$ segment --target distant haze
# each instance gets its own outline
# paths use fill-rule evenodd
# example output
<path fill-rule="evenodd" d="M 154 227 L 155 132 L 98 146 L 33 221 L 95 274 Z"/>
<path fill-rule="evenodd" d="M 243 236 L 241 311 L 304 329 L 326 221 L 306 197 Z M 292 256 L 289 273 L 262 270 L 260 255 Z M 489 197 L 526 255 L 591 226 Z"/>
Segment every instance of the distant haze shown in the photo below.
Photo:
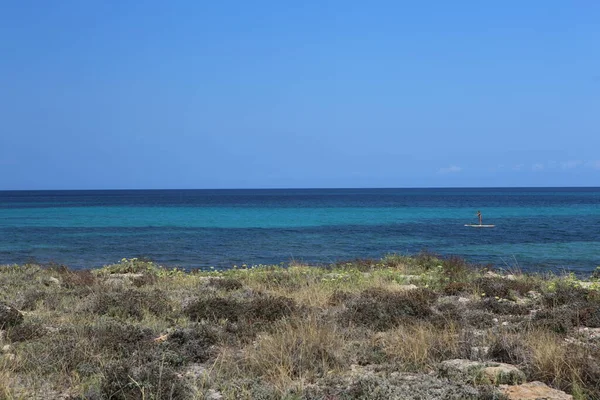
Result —
<path fill-rule="evenodd" d="M 600 4 L 597 0 L 561 1 L 448 2 L 260 1 L 163 1 L 67 1 L 4 1 L 0 15 L 0 189 L 217 188 L 561 186 L 598 186 L 600 182 Z"/>

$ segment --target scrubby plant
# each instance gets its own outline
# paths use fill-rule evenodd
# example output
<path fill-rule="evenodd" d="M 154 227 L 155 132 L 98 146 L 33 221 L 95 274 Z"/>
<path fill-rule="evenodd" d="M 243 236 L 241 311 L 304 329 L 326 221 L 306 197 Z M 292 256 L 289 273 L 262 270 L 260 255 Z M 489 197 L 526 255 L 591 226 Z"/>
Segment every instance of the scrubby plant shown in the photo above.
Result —
<path fill-rule="evenodd" d="M 512 301 L 504 299 L 490 298 L 485 298 L 475 304 L 475 308 L 483 310 L 488 311 L 494 314 L 507 315 L 525 315 L 529 314 L 529 308 L 522 304 L 518 304 Z"/>
<path fill-rule="evenodd" d="M 432 314 L 431 306 L 437 296 L 433 291 L 426 289 L 419 289 L 403 291 L 392 291 L 379 288 L 374 288 L 365 290 L 347 304 L 347 308 L 340 316 L 341 322 L 363 325 L 375 330 L 386 330 L 398 325 L 408 318 L 426 318 Z"/>
<path fill-rule="evenodd" d="M 243 315 L 242 304 L 239 300 L 220 297 L 211 297 L 213 296 L 199 298 L 186 306 L 183 311 L 184 314 L 193 321 L 211 320 L 216 321 L 223 319 L 235 322 Z"/>
<path fill-rule="evenodd" d="M 237 290 L 241 289 L 245 285 L 238 279 L 232 278 L 226 277 L 228 278 L 221 278 L 219 279 L 215 278 L 211 278 L 208 283 L 210 287 L 211 286 L 216 288 L 220 290 L 229 291 Z"/>
<path fill-rule="evenodd" d="M 142 399 L 199 398 L 295 399 L 356 398 L 500 398 L 493 388 L 466 385 L 444 380 L 432 374 L 438 362 L 455 358 L 514 363 L 526 373 L 528 381 L 538 380 L 573 394 L 576 400 L 600 398 L 598 354 L 594 331 L 580 328 L 600 326 L 600 297 L 596 286 L 568 277 L 486 274 L 458 259 L 448 259 L 425 253 L 416 258 L 394 255 L 378 260 L 356 261 L 321 269 L 304 265 L 247 267 L 186 273 L 167 269 L 144 260 L 127 260 L 94 272 L 72 271 L 62 266 L 41 267 L 37 265 L 0 267 L 0 302 L 7 305 L 0 334 L 0 365 L 0 398 L 62 398 L 83 399 L 120 398 Z M 5 316 L 14 317 L 9 327 Z"/>
<path fill-rule="evenodd" d="M 123 291 L 108 292 L 106 291 L 96 293 L 91 311 L 100 315 L 107 315 L 122 318 L 131 318 L 141 320 L 147 312 L 148 313 L 156 316 L 167 314 L 172 312 L 172 306 L 168 297 L 161 291 L 157 289 L 150 291 L 142 291 L 134 289 L 130 289 Z"/>
<path fill-rule="evenodd" d="M 453 281 L 455 282 L 449 282 L 445 284 L 442 288 L 442 292 L 447 295 L 457 295 L 467 293 L 473 290 L 472 286 L 466 282 L 459 282 Z"/>
<path fill-rule="evenodd" d="M 13 343 L 27 341 L 40 338 L 48 333 L 47 329 L 38 321 L 31 320 L 27 320 L 22 323 L 12 327 L 8 328 L 5 335 L 8 340 Z"/>
<path fill-rule="evenodd" d="M 529 277 L 514 279 L 508 279 L 497 276 L 492 277 L 480 277 L 474 280 L 472 284 L 476 287 L 483 297 L 513 298 L 516 296 L 523 296 L 533 290 L 538 290 L 540 287 L 539 283 L 534 279 Z"/>

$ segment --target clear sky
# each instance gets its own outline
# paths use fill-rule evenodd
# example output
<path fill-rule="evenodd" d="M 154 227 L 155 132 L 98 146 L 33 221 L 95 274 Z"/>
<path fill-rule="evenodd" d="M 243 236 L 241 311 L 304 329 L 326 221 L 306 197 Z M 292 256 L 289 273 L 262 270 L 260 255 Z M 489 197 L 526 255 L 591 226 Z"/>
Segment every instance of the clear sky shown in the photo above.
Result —
<path fill-rule="evenodd" d="M 62 1 L 4 0 L 0 6 L 0 189 L 17 189 L 360 187 L 535 186 L 600 186 L 600 0 L 438 1 L 185 1 Z"/>

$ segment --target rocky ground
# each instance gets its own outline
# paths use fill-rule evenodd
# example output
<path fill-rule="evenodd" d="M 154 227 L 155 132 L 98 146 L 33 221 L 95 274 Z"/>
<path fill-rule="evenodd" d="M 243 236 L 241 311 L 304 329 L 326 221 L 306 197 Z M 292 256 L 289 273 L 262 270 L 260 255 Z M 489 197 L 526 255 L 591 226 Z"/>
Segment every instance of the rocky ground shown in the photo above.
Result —
<path fill-rule="evenodd" d="M 471 266 L 456 258 L 443 259 L 430 254 L 421 254 L 414 257 L 389 256 L 381 260 L 360 260 L 323 267 L 301 265 L 237 267 L 227 271 L 185 271 L 167 269 L 142 260 L 125 260 L 95 271 L 76 271 L 60 266 L 0 266 L 0 399 L 456 399 L 600 399 L 600 285 L 595 275 L 582 281 L 571 275 L 526 275 L 514 270 L 510 273 Z"/>

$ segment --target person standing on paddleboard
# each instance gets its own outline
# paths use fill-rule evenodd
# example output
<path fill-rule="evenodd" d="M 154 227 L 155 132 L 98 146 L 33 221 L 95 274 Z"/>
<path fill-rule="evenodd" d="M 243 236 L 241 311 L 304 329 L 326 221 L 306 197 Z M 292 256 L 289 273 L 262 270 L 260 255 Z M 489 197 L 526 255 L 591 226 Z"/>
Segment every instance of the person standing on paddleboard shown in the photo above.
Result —
<path fill-rule="evenodd" d="M 477 214 L 477 216 L 479 220 L 479 225 L 482 225 L 482 215 L 480 211 L 478 211 Z"/>

